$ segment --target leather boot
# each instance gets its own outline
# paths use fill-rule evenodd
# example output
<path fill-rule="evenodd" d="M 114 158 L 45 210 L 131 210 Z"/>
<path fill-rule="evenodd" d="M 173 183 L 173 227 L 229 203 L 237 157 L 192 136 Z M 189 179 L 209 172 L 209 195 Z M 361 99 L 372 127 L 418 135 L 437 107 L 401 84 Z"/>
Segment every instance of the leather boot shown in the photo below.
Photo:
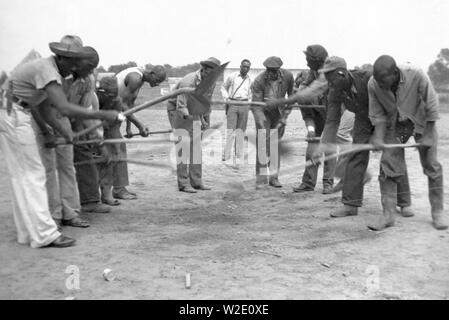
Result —
<path fill-rule="evenodd" d="M 443 207 L 443 179 L 444 178 L 440 177 L 436 179 L 428 179 L 429 193 L 429 198 L 431 206 L 431 211 L 433 222 L 434 227 L 438 230 L 443 230 L 448 229 L 448 224 L 444 214 Z"/>
<path fill-rule="evenodd" d="M 358 207 L 354 206 L 347 205 L 345 204 L 344 206 L 331 213 L 330 212 L 330 217 L 334 218 L 338 218 L 350 216 L 354 216 L 358 214 Z"/>
<path fill-rule="evenodd" d="M 381 192 L 381 198 L 383 213 L 375 222 L 368 225 L 368 228 L 374 231 L 380 231 L 386 228 L 393 226 L 395 222 L 394 220 L 394 216 L 396 209 L 397 193 L 396 188 L 396 183 L 392 180 L 386 177 L 387 178 L 379 179 L 379 183 Z"/>

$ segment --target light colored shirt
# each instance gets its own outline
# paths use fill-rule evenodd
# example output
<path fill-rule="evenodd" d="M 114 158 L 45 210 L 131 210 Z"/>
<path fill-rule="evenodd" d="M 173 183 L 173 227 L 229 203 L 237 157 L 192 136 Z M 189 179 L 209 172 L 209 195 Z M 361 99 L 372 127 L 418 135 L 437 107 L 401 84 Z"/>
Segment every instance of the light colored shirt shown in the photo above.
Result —
<path fill-rule="evenodd" d="M 45 87 L 52 82 L 57 82 L 60 86 L 62 83 L 62 78 L 57 67 L 54 57 L 50 55 L 50 57 L 33 60 L 18 66 L 12 73 L 9 80 L 13 95 L 27 103 L 31 106 L 37 106 L 47 99 L 47 94 L 45 91 Z"/>
<path fill-rule="evenodd" d="M 252 81 L 248 74 L 243 78 L 239 71 L 230 75 L 223 84 L 221 88 L 221 92 L 224 99 L 246 100 L 251 101 L 252 97 L 251 87 Z"/>
<path fill-rule="evenodd" d="M 374 126 L 384 121 L 388 124 L 388 120 L 394 119 L 397 111 L 400 117 L 409 119 L 415 124 L 415 133 L 422 134 L 427 121 L 435 121 L 439 119 L 438 110 L 438 99 L 433 87 L 428 77 L 422 70 L 411 65 L 398 66 L 400 73 L 400 80 L 396 95 L 390 90 L 381 89 L 373 76 L 368 82 L 369 104 L 369 116 L 371 121 Z"/>
<path fill-rule="evenodd" d="M 118 87 L 119 96 L 123 99 L 127 97 L 125 96 L 128 94 L 125 82 L 126 77 L 131 73 L 135 73 L 139 74 L 142 79 L 143 77 L 143 70 L 145 70 L 141 67 L 133 67 L 123 70 L 117 74 L 116 75 Z"/>

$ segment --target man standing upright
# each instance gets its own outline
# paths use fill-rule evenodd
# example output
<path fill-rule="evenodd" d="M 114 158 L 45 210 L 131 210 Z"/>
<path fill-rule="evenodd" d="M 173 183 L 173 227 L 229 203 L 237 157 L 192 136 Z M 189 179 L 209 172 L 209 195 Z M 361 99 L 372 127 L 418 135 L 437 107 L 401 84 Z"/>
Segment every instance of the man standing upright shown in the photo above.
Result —
<path fill-rule="evenodd" d="M 434 227 L 440 231 L 448 228 L 443 209 L 443 169 L 437 158 L 437 147 L 438 139 L 435 121 L 439 118 L 438 109 L 438 99 L 429 78 L 422 70 L 410 65 L 398 66 L 391 56 L 383 55 L 376 60 L 373 69 L 373 76 L 368 83 L 369 101 L 369 117 L 376 129 L 371 143 L 381 149 L 385 142 L 395 141 L 395 134 L 398 126 L 408 122 L 414 127 L 414 137 L 416 142 L 420 144 L 418 148 L 421 164 L 425 174 L 428 178 L 428 187 L 432 218 Z M 383 210 L 383 214 L 378 221 L 368 226 L 371 230 L 380 230 L 394 225 L 394 215 L 396 207 L 396 200 L 393 196 L 397 189 L 397 180 L 406 175 L 406 169 L 403 149 L 385 149 L 381 161 L 379 180 Z"/>
<path fill-rule="evenodd" d="M 291 110 L 288 106 L 283 105 L 276 106 L 264 107 L 251 106 L 254 118 L 257 132 L 256 137 L 256 188 L 258 189 L 268 184 L 273 187 L 277 188 L 281 188 L 282 186 L 278 178 L 280 166 L 280 161 L 279 142 L 273 143 L 278 146 L 273 150 L 276 154 L 270 154 L 271 138 L 280 140 L 284 134 L 287 118 Z M 263 64 L 267 69 L 256 77 L 251 87 L 254 102 L 265 102 L 272 100 L 283 98 L 287 95 L 289 96 L 293 93 L 294 79 L 292 73 L 289 71 L 281 68 L 283 62 L 279 57 L 271 56 L 266 59 Z M 259 144 L 260 137 L 264 139 L 266 143 Z"/>
<path fill-rule="evenodd" d="M 128 68 L 116 74 L 118 87 L 119 95 L 123 103 L 123 109 L 125 111 L 134 107 L 135 102 L 141 88 L 145 82 L 149 83 L 151 87 L 157 86 L 166 79 L 166 73 L 164 67 L 160 66 L 155 66 L 150 69 L 145 69 L 137 67 Z M 138 198 L 136 194 L 128 191 L 125 187 L 129 185 L 128 176 L 128 172 L 127 163 L 124 161 L 119 161 L 114 168 L 114 183 L 113 194 L 114 198 L 119 199 L 129 200 Z M 126 133 L 128 137 L 131 137 L 131 123 L 133 123 L 139 130 L 141 136 L 146 137 L 149 135 L 149 131 L 133 114 L 127 117 Z M 119 144 L 121 151 L 120 158 L 127 158 L 126 143 Z"/>
<path fill-rule="evenodd" d="M 201 144 L 201 129 L 206 127 L 202 126 L 203 114 L 189 114 L 190 100 L 186 94 L 182 94 L 174 98 L 167 101 L 167 108 L 169 121 L 173 129 L 182 129 L 188 131 L 188 137 L 180 137 L 176 144 L 180 146 L 183 138 L 188 138 L 189 144 L 182 148 L 177 148 L 176 152 L 177 164 L 177 173 L 178 187 L 179 191 L 189 193 L 195 193 L 199 190 L 208 190 L 212 189 L 203 184 L 202 175 Z M 211 57 L 206 60 L 200 62 L 201 67 L 200 70 L 188 74 L 179 81 L 173 90 L 184 88 L 197 88 L 204 79 L 216 68 L 220 67 L 220 62 L 217 58 Z M 211 100 L 215 87 L 214 83 L 205 94 L 205 99 Z"/>
<path fill-rule="evenodd" d="M 229 160 L 231 157 L 234 141 L 237 159 L 242 157 L 244 136 L 246 130 L 249 110 L 249 106 L 241 106 L 229 104 L 230 105 L 226 105 L 227 127 L 226 143 L 223 157 L 223 161 Z M 229 76 L 223 84 L 221 90 L 222 95 L 225 101 L 252 101 L 251 87 L 252 81 L 248 73 L 250 69 L 251 64 L 249 60 L 245 59 L 241 61 L 240 72 L 234 73 Z"/>

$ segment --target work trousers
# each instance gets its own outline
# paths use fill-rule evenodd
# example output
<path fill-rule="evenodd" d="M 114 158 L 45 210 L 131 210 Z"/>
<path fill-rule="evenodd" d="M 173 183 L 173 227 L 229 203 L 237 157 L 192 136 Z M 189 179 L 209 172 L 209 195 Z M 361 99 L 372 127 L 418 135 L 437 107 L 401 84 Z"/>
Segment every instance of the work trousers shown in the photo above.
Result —
<path fill-rule="evenodd" d="M 256 136 L 256 148 L 257 152 L 256 159 L 256 182 L 259 184 L 268 182 L 268 175 L 270 179 L 277 179 L 279 174 L 280 164 L 280 153 L 279 140 L 283 137 L 285 130 L 285 125 L 279 126 L 281 118 L 281 114 L 278 108 L 263 109 L 263 108 L 252 107 L 251 109 L 253 113 L 257 133 Z"/>
<path fill-rule="evenodd" d="M 227 122 L 226 143 L 225 147 L 224 154 L 225 159 L 230 159 L 232 155 L 233 146 L 235 141 L 235 145 L 236 157 L 241 158 L 244 152 L 243 143 L 244 139 L 241 139 L 238 135 L 244 135 L 247 127 L 248 116 L 249 110 L 249 106 L 242 106 L 230 105 L 227 112 Z"/>
<path fill-rule="evenodd" d="M 45 169 L 41 159 L 36 134 L 38 128 L 29 111 L 13 103 L 10 111 L 6 112 L 6 99 L 3 99 L 3 107 L 0 111 L 0 149 L 4 157 L 8 170 L 11 186 L 13 214 L 18 236 L 18 242 L 22 244 L 29 244 L 34 248 L 47 246 L 60 236 L 57 226 L 50 213 L 47 194 Z"/>
<path fill-rule="evenodd" d="M 193 116 L 193 119 L 184 119 L 182 112 L 178 110 L 169 110 L 168 113 L 169 121 L 174 131 L 174 135 L 177 140 L 175 143 L 176 148 L 178 188 L 182 189 L 189 186 L 196 187 L 203 185 L 202 178 L 202 160 L 201 137 L 201 123 L 200 116 Z M 195 132 L 193 129 L 195 125 Z"/>

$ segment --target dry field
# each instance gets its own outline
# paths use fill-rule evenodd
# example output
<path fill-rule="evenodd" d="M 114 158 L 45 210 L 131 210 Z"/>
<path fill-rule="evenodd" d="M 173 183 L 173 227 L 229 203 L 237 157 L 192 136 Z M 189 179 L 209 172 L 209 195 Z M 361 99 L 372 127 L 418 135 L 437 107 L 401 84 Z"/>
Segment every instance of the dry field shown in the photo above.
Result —
<path fill-rule="evenodd" d="M 329 217 L 329 212 L 340 205 L 340 194 L 321 195 L 321 182 L 313 193 L 295 194 L 291 191 L 301 176 L 306 144 L 298 139 L 305 137 L 305 127 L 296 109 L 289 119 L 285 139 L 292 139 L 290 153 L 282 159 L 282 168 L 297 167 L 283 171 L 280 178 L 284 188 L 256 191 L 251 185 L 242 190 L 237 182 L 254 178 L 254 164 L 243 165 L 237 169 L 221 163 L 221 143 L 219 135 L 212 135 L 203 142 L 204 180 L 214 190 L 193 195 L 177 192 L 176 178 L 172 171 L 150 166 L 129 165 L 131 189 L 139 194 L 139 200 L 124 202 L 109 214 L 84 214 L 91 224 L 89 229 L 64 228 L 64 232 L 78 240 L 75 247 L 64 249 L 33 249 L 17 244 L 6 169 L 0 154 L 0 284 L 0 299 L 63 299 L 70 296 L 79 299 L 449 299 L 449 232 L 432 229 L 427 193 L 427 181 L 420 166 L 417 151 L 408 149 L 406 153 L 413 195 L 415 217 L 406 219 L 398 216 L 394 227 L 380 233 L 371 232 L 365 226 L 381 212 L 377 179 L 373 179 L 366 187 L 364 206 L 358 216 L 335 220 Z M 154 146 L 142 143 L 129 145 L 129 157 L 157 161 L 167 161 L 171 143 Z M 439 157 L 444 166 L 445 181 L 449 181 L 449 129 L 445 124 L 449 119 L 446 112 L 439 121 L 440 139 Z M 152 131 L 169 128 L 165 110 L 146 110 L 138 114 Z M 78 266 L 80 273 L 80 288 L 74 291 L 66 286 L 67 266 Z M 111 268 L 117 275 L 116 281 L 108 282 L 101 277 L 105 268 Z M 376 153 L 371 156 L 370 171 L 377 176 L 380 155 Z M 212 124 L 225 121 L 223 110 L 213 110 Z M 191 273 L 191 289 L 185 289 L 185 273 Z M 445 207 L 449 208 L 449 191 L 445 188 Z M 249 131 L 254 130 L 253 117 L 249 117 Z"/>

